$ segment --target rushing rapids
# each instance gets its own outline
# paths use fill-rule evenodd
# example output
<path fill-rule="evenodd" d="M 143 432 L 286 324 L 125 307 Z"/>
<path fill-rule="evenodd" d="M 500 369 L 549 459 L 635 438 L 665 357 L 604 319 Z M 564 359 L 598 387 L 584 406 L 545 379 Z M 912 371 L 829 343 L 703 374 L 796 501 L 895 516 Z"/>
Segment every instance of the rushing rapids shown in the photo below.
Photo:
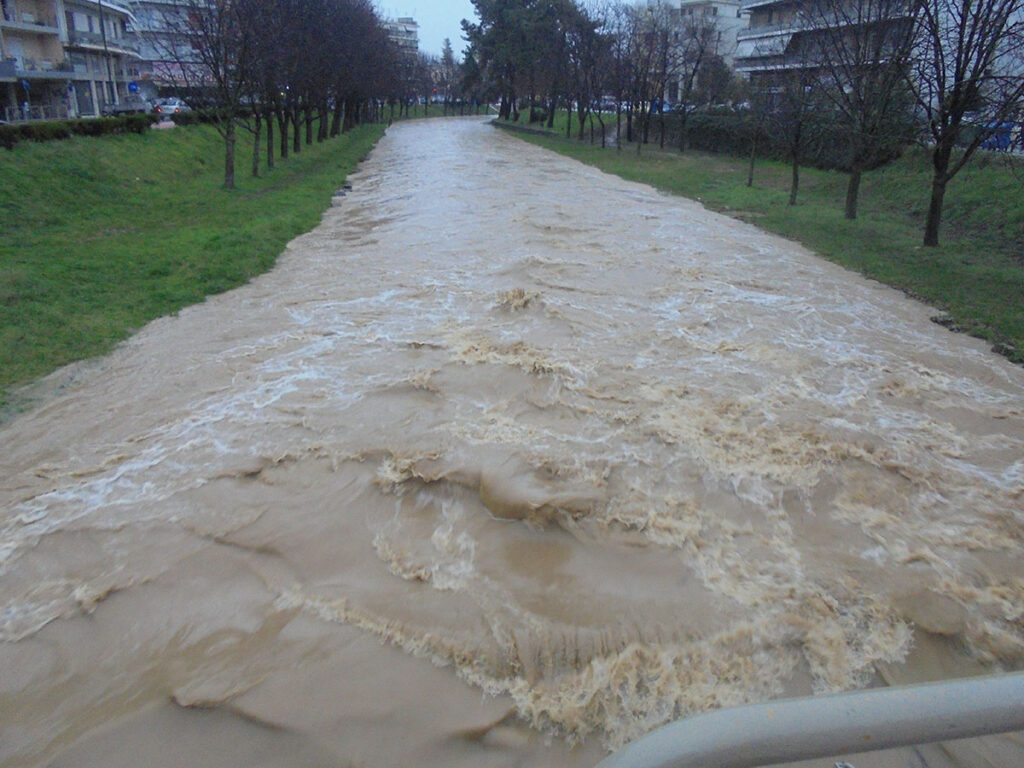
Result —
<path fill-rule="evenodd" d="M 929 321 L 930 309 L 745 224 L 528 146 L 475 119 L 395 125 L 316 229 L 291 243 L 276 269 L 246 286 L 151 324 L 108 357 L 57 373 L 35 407 L 0 428 L 0 763 L 6 765 L 583 766 L 667 720 L 713 708 L 786 696 L 1020 668 L 1024 662 L 1024 370 Z M 1011 737 L 889 755 L 887 765 L 1006 765 L 1024 765 L 1024 748 Z"/>

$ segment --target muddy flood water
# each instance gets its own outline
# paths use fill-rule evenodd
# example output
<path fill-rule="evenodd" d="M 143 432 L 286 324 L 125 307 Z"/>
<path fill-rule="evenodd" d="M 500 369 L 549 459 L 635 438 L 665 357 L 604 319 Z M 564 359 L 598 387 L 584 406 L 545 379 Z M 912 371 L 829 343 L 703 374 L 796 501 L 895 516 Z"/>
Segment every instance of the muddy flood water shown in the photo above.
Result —
<path fill-rule="evenodd" d="M 394 125 L 316 229 L 290 244 L 275 270 L 250 284 L 150 325 L 107 358 L 56 374 L 54 392 L 0 429 L 0 760 L 4 766 L 337 766 L 398 767 L 587 766 L 659 724 L 703 710 L 787 696 L 1019 669 L 1024 662 L 1024 369 L 929 321 L 933 310 L 749 226 L 542 151 L 475 119 Z M 1009 736 L 890 753 L 886 766 L 1022 766 L 1024 738 Z M 861 768 L 877 757 L 848 758 Z"/>

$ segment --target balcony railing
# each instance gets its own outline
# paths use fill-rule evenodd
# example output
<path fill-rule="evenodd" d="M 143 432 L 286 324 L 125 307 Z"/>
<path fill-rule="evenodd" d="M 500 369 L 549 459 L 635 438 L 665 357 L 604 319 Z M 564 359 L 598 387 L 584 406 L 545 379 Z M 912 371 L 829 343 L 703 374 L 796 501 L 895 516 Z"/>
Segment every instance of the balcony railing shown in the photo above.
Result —
<path fill-rule="evenodd" d="M 5 9 L 0 24 L 6 28 L 19 29 L 39 33 L 60 33 L 55 17 L 27 12 L 17 13 L 9 9 Z"/>
<path fill-rule="evenodd" d="M 775 24 L 747 28 L 739 30 L 737 34 L 737 39 L 746 39 L 780 33 L 787 32 L 795 32 L 808 25 L 796 20 L 791 21 Z"/>
<path fill-rule="evenodd" d="M 73 71 L 72 65 L 66 61 L 54 61 L 50 59 L 36 59 L 29 57 L 14 57 L 0 62 L 0 77 L 37 78 L 45 78 L 52 73 L 68 73 Z"/>
<path fill-rule="evenodd" d="M 9 123 L 65 119 L 69 117 L 67 106 L 60 104 L 50 105 L 32 105 L 21 107 L 6 106 L 3 111 L 3 119 Z"/>
<path fill-rule="evenodd" d="M 113 38 L 108 36 L 105 41 L 101 33 L 81 31 L 69 31 L 69 45 L 97 49 L 107 49 L 113 52 L 126 52 L 138 55 L 139 51 L 138 42 L 124 38 Z"/>

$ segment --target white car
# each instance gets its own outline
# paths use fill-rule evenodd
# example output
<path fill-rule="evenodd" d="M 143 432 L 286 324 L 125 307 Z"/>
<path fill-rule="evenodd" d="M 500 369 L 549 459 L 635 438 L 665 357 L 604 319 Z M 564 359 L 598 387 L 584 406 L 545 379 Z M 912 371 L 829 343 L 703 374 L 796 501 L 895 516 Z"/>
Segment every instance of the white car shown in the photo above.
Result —
<path fill-rule="evenodd" d="M 158 100 L 154 107 L 155 113 L 159 115 L 162 119 L 170 118 L 172 115 L 191 111 L 191 107 L 185 102 L 178 98 L 173 97 L 159 100 Z"/>

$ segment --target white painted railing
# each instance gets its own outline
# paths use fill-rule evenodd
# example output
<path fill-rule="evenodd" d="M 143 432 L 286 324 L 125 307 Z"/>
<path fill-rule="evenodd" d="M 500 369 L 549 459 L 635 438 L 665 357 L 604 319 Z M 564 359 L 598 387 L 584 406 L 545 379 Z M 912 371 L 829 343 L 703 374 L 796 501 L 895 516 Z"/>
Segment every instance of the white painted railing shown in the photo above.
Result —
<path fill-rule="evenodd" d="M 655 730 L 602 761 L 597 768 L 745 768 L 1014 731 L 1024 730 L 1024 671 L 1007 674 L 900 687 L 871 689 L 835 695 L 778 701 L 711 712 L 674 722 Z"/>

